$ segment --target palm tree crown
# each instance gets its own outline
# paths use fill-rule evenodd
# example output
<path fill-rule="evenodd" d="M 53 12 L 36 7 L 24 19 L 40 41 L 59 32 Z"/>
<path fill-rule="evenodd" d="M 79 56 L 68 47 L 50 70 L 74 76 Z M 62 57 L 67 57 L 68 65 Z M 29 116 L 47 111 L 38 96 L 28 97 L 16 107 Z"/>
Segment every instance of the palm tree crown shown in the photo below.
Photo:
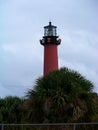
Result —
<path fill-rule="evenodd" d="M 42 107 L 41 110 L 43 111 L 43 115 L 42 122 L 72 122 L 80 120 L 86 120 L 88 119 L 84 116 L 91 111 L 89 111 L 90 104 L 91 106 L 91 110 L 93 110 L 92 105 L 92 99 L 90 93 L 92 92 L 93 88 L 94 87 L 92 83 L 80 74 L 78 72 L 71 70 L 67 68 L 61 68 L 60 70 L 54 71 L 48 74 L 47 76 L 38 78 L 36 81 L 36 83 L 33 90 L 29 90 L 27 94 L 28 97 L 33 99 L 34 101 L 35 97 L 37 101 L 42 104 L 41 107 Z"/>

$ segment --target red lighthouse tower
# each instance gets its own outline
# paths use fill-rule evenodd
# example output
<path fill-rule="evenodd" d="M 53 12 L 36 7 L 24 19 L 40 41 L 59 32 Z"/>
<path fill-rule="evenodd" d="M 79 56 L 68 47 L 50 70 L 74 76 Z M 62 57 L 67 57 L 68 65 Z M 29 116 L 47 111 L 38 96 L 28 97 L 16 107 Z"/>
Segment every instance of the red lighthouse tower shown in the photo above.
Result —
<path fill-rule="evenodd" d="M 44 47 L 44 76 L 48 74 L 50 72 L 54 70 L 57 70 L 58 68 L 58 52 L 57 47 L 61 42 L 60 38 L 59 40 L 58 38 L 56 30 L 57 27 L 52 25 L 50 21 L 49 24 L 49 25 L 44 27 L 44 35 L 42 40 L 40 40 L 41 45 L 45 46 Z"/>

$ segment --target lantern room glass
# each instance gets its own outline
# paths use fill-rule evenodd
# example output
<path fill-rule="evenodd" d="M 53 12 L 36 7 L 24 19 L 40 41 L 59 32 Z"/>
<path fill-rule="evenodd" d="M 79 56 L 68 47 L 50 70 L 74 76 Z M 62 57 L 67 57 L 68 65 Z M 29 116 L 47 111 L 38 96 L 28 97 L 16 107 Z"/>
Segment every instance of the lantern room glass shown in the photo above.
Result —
<path fill-rule="evenodd" d="M 44 36 L 56 36 L 57 35 L 56 32 L 56 27 L 54 26 L 48 26 L 44 28 Z"/>

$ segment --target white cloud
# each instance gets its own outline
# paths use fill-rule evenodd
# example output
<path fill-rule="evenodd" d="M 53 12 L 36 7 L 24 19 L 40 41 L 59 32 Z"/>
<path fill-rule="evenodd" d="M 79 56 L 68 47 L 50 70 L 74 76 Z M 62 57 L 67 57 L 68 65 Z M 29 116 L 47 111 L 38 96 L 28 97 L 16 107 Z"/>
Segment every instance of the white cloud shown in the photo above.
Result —
<path fill-rule="evenodd" d="M 83 75 L 85 76 L 94 83 L 95 87 L 94 91 L 97 91 L 98 93 L 98 87 L 97 89 L 98 83 L 97 79 L 96 76 L 97 78 L 97 73 L 98 69 L 97 68 L 98 64 L 97 60 L 98 54 L 97 52 L 98 48 L 98 44 L 97 46 L 98 41 L 97 36 L 92 33 L 90 33 L 86 31 L 65 31 L 65 33 L 63 36 L 63 40 L 62 45 L 63 47 L 64 48 L 60 47 L 60 66 L 66 66 L 78 71 Z M 64 35 L 66 36 L 65 38 Z"/>
<path fill-rule="evenodd" d="M 4 98 L 2 97 L 7 96 L 11 94 L 10 90 L 8 89 L 10 88 L 6 88 L 3 86 L 2 85 L 0 82 L 0 98 Z"/>

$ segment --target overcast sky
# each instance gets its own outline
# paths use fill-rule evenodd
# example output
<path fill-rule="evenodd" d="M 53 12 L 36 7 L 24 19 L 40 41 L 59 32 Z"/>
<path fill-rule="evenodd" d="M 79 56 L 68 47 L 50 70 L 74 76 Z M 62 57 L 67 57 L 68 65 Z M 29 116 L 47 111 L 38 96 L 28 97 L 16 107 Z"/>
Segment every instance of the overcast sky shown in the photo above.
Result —
<path fill-rule="evenodd" d="M 59 64 L 60 68 L 65 66 L 78 71 L 85 77 L 93 82 L 95 87 L 94 91 L 98 93 L 98 54 L 97 50 L 98 50 L 98 0 L 0 0 L 0 97 L 4 97 L 10 95 L 23 97 L 26 91 L 34 85 L 35 80 L 39 77 L 43 75 L 43 46 L 40 45 L 39 41 L 42 37 L 44 33 L 43 26 L 46 26 L 51 19 L 53 25 L 57 26 L 57 32 L 62 40 L 61 46 L 58 46 Z"/>

